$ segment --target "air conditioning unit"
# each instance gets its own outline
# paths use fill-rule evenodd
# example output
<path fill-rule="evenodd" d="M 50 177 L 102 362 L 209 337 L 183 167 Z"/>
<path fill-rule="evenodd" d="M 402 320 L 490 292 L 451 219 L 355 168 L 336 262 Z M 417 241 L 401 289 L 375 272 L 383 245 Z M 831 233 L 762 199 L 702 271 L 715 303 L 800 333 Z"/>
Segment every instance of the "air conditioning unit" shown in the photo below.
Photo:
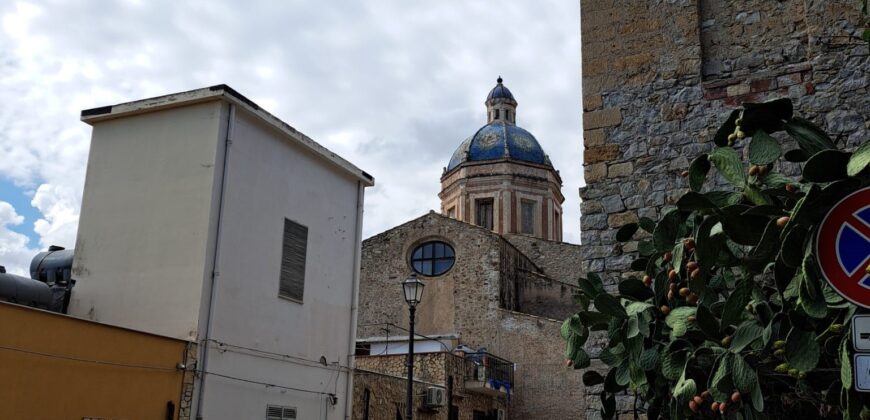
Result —
<path fill-rule="evenodd" d="M 506 420 L 506 414 L 505 410 L 501 409 L 498 409 L 497 414 L 497 419 L 500 420 Z"/>
<path fill-rule="evenodd" d="M 444 388 L 436 387 L 429 387 L 426 389 L 425 400 L 425 406 L 430 407 L 438 407 L 442 406 L 446 404 L 446 391 Z"/>

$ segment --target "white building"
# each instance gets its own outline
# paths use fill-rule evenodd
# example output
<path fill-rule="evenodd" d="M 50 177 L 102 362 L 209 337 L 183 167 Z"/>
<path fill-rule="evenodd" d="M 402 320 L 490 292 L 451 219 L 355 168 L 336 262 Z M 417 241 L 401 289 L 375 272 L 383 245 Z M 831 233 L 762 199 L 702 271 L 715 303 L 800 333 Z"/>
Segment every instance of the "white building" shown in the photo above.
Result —
<path fill-rule="evenodd" d="M 225 419 L 349 419 L 352 357 L 354 349 L 364 187 L 373 186 L 372 177 L 257 106 L 227 86 L 218 86 L 83 111 L 82 120 L 94 126 L 73 269 L 76 280 L 69 313 L 96 321 L 190 341 L 198 345 L 197 375 L 188 411 L 182 402 L 182 418 Z"/>

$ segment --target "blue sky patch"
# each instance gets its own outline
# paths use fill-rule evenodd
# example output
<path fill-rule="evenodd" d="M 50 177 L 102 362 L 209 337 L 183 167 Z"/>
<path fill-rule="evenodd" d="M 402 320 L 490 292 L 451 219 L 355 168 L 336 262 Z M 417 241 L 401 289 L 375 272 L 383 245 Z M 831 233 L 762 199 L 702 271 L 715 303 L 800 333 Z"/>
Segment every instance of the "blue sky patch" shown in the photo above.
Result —
<path fill-rule="evenodd" d="M 30 239 L 29 246 L 33 247 L 39 245 L 39 237 L 33 230 L 33 223 L 41 217 L 40 211 L 31 205 L 32 197 L 21 188 L 16 186 L 7 179 L 0 177 L 0 201 L 4 201 L 10 203 L 18 214 L 24 217 L 24 223 L 14 226 L 7 226 L 11 230 L 25 235 Z"/>

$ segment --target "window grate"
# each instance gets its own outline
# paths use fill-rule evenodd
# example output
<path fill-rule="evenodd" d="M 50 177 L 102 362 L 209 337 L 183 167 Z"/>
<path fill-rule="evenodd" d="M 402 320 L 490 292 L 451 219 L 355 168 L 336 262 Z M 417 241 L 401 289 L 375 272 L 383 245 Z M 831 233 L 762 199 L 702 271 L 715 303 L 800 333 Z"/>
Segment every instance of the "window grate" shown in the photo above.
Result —
<path fill-rule="evenodd" d="M 284 223 L 282 256 L 279 286 L 279 296 L 286 297 L 294 300 L 303 301 L 304 287 L 308 229 L 307 227 L 285 218 Z"/>
<path fill-rule="evenodd" d="M 293 420 L 297 418 L 297 409 L 294 407 L 277 406 L 273 405 L 267 405 L 267 409 L 266 420 Z"/>

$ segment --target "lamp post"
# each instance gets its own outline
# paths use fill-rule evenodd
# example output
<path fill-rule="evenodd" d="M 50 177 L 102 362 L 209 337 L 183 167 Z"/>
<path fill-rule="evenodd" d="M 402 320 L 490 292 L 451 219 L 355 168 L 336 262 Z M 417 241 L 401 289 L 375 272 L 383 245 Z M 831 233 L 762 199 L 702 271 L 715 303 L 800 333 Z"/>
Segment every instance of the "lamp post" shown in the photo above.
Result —
<path fill-rule="evenodd" d="M 407 360 L 407 372 L 406 409 L 406 420 L 412 420 L 413 410 L 413 370 L 415 313 L 416 307 L 421 301 L 423 290 L 425 285 L 416 277 L 416 274 L 412 274 L 409 278 L 402 283 L 405 301 L 407 302 L 409 309 L 409 346 Z"/>

